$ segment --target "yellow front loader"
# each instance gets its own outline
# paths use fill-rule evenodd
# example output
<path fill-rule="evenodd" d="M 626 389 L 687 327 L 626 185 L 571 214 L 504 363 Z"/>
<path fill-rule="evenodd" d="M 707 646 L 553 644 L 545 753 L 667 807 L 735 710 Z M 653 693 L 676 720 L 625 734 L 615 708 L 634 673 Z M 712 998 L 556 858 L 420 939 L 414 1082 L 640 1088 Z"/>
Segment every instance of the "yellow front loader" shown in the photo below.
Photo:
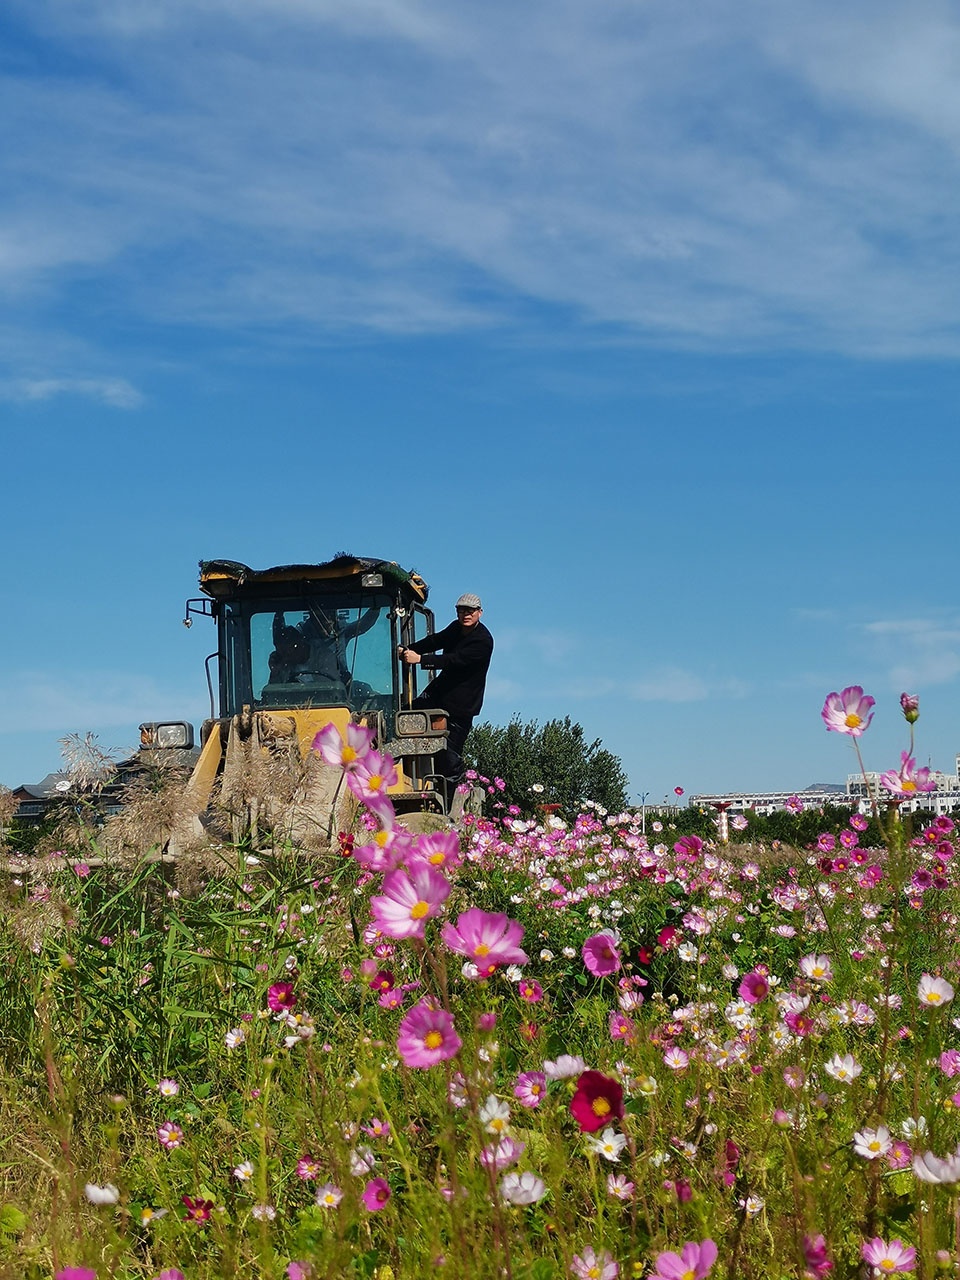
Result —
<path fill-rule="evenodd" d="M 215 798 L 217 811 L 232 818 L 231 836 L 287 840 L 308 848 L 327 845 L 351 825 L 355 807 L 340 770 L 326 765 L 310 747 L 318 730 L 333 722 L 342 732 L 350 721 L 372 727 L 377 747 L 395 758 L 399 780 L 389 793 L 400 819 L 413 829 L 442 825 L 461 816 L 465 796 L 436 771 L 437 757 L 447 746 L 444 708 L 416 710 L 411 705 L 417 693 L 415 669 L 400 665 L 396 653 L 434 630 L 433 614 L 426 606 L 428 588 L 423 579 L 392 562 L 343 554 L 323 563 L 256 570 L 230 560 L 200 562 L 201 597 L 187 602 L 185 624 L 203 616 L 217 623 L 217 649 L 206 661 L 212 713 L 202 726 L 200 749 L 187 788 L 183 813 L 168 847 L 174 853 L 204 836 Z M 193 749 L 193 729 L 188 723 L 170 722 L 141 725 L 142 755 L 152 762 Z M 217 668 L 217 708 L 211 665 Z"/>

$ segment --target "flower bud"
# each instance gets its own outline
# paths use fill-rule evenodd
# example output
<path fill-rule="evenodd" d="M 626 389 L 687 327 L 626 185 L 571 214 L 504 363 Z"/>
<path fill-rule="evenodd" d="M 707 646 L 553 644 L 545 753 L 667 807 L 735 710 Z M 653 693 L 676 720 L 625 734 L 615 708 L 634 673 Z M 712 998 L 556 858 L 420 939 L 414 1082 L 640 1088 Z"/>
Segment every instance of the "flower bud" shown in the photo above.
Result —
<path fill-rule="evenodd" d="M 900 704 L 904 717 L 908 723 L 913 724 L 919 719 L 919 699 L 917 695 L 912 695 L 905 693 L 901 693 L 900 698 Z"/>

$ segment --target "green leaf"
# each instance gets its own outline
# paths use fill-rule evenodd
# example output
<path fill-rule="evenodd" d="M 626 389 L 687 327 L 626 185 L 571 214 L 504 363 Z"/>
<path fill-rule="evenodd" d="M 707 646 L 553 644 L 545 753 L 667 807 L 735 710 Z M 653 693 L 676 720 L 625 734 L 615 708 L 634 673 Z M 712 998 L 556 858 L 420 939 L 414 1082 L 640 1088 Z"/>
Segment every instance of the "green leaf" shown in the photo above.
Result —
<path fill-rule="evenodd" d="M 0 1231 L 9 1234 L 19 1234 L 24 1231 L 28 1223 L 27 1215 L 15 1205 L 10 1202 L 0 1206 Z"/>

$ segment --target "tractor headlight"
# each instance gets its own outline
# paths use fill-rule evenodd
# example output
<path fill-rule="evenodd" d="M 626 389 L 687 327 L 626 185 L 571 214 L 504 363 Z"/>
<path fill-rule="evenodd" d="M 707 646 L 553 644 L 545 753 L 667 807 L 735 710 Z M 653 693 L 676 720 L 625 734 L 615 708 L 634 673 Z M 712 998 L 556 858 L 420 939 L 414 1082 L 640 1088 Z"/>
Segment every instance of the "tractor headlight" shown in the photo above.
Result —
<path fill-rule="evenodd" d="M 192 749 L 194 745 L 193 725 L 185 722 L 171 722 L 159 723 L 153 722 L 140 725 L 140 737 L 141 747 L 157 749 L 175 748 L 180 749 Z"/>
<path fill-rule="evenodd" d="M 396 721 L 396 727 L 397 735 L 401 737 L 418 736 L 428 733 L 428 718 L 424 712 L 402 712 L 397 714 Z"/>

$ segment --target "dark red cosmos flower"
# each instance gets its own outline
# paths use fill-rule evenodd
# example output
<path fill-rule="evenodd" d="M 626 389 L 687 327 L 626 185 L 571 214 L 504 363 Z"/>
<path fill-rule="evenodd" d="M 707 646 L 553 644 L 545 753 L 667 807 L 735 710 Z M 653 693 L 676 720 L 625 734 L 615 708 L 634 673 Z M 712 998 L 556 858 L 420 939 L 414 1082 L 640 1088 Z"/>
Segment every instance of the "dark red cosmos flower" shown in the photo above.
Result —
<path fill-rule="evenodd" d="M 371 988 L 377 991 L 389 991 L 393 989 L 395 985 L 395 976 L 393 972 L 388 969 L 381 969 L 376 972 L 370 983 Z"/>
<path fill-rule="evenodd" d="M 195 1199 L 187 1195 L 182 1195 L 182 1201 L 186 1207 L 185 1220 L 201 1223 L 206 1222 L 210 1217 L 215 1204 L 211 1201 L 200 1198 Z"/>
<path fill-rule="evenodd" d="M 570 1103 L 570 1112 L 583 1132 L 593 1132 L 605 1127 L 612 1121 L 624 1115 L 622 1086 L 616 1081 L 597 1071 L 587 1070 L 579 1076 L 575 1092 Z"/>

